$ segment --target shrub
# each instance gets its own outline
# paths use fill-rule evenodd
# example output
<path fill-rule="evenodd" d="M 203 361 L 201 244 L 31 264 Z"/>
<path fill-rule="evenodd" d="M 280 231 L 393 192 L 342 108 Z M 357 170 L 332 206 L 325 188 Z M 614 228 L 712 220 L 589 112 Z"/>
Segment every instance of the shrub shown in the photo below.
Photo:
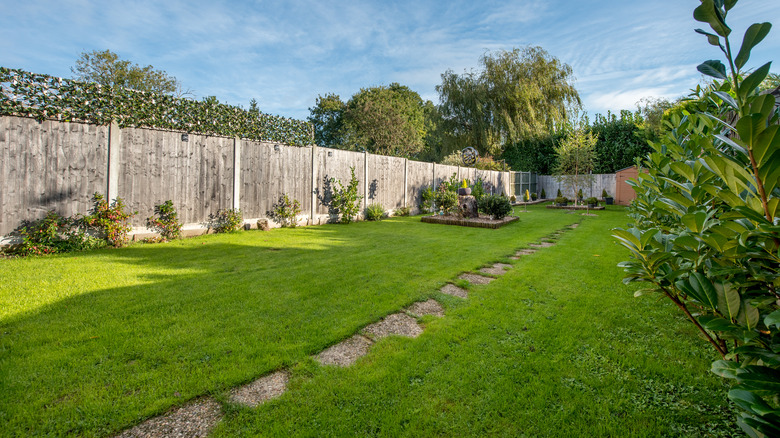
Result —
<path fill-rule="evenodd" d="M 171 200 L 168 200 L 154 207 L 154 216 L 147 218 L 147 227 L 156 231 L 160 234 L 162 241 L 177 239 L 181 237 L 181 232 L 182 224 L 178 222 L 178 217 L 177 212 Z M 150 239 L 146 239 L 150 244 Z"/>
<path fill-rule="evenodd" d="M 282 227 L 295 227 L 297 224 L 297 217 L 301 212 L 300 202 L 294 199 L 290 199 L 287 194 L 282 194 L 279 198 L 276 204 L 273 205 L 271 210 L 268 214 L 271 218 L 280 223 Z"/>
<path fill-rule="evenodd" d="M 359 182 L 355 175 L 355 166 L 350 167 L 351 177 L 349 184 L 345 188 L 340 180 L 334 178 L 330 179 L 333 186 L 332 198 L 332 205 L 338 212 L 341 216 L 340 221 L 345 224 L 349 224 L 358 214 L 362 197 L 358 195 L 358 186 Z"/>
<path fill-rule="evenodd" d="M 597 205 L 598 203 L 598 202 L 597 198 L 593 197 L 590 197 L 586 199 L 583 201 L 587 204 L 592 205 Z"/>
<path fill-rule="evenodd" d="M 410 216 L 412 210 L 408 207 L 402 207 L 397 209 L 396 209 L 394 213 L 395 216 Z"/>
<path fill-rule="evenodd" d="M 557 196 L 559 197 L 555 198 L 555 203 L 561 205 L 565 205 L 569 202 L 568 198 L 561 196 Z"/>
<path fill-rule="evenodd" d="M 533 201 L 537 200 L 538 197 L 536 193 L 534 192 L 535 193 L 531 193 L 531 198 Z"/>
<path fill-rule="evenodd" d="M 97 232 L 99 236 L 105 239 L 110 246 L 117 247 L 123 247 L 128 241 L 128 234 L 131 229 L 129 219 L 138 212 L 131 213 L 125 210 L 125 206 L 122 199 L 118 197 L 111 204 L 98 193 L 93 194 L 93 207 L 89 215 L 82 217 L 81 222 L 87 227 Z"/>
<path fill-rule="evenodd" d="M 480 176 L 475 181 L 472 190 L 472 196 L 478 201 L 487 194 L 484 186 L 484 182 Z"/>
<path fill-rule="evenodd" d="M 583 198 L 583 194 L 582 189 L 579 189 L 577 193 L 577 199 L 581 201 Z"/>
<path fill-rule="evenodd" d="M 769 22 L 750 25 L 735 60 L 729 47 L 738 47 L 727 39 L 731 29 L 724 23 L 728 11 L 737 1 L 701 1 L 694 13 L 695 20 L 708 22 L 715 35 L 701 30 L 710 43 L 724 51 L 727 63 L 710 59 L 697 67 L 700 72 L 716 78 L 709 86 L 697 88 L 692 96 L 693 108 L 671 110 L 667 121 L 669 128 L 642 163 L 643 170 L 633 185 L 637 195 L 630 209 L 634 222 L 628 229 L 613 229 L 613 236 L 631 252 L 630 260 L 620 263 L 626 274 L 623 283 L 640 282 L 646 287 L 634 295 L 652 292 L 671 300 L 721 358 L 710 366 L 712 373 L 734 381 L 727 395 L 741 410 L 736 422 L 750 437 L 779 436 L 780 360 L 777 343 L 780 338 L 780 262 L 780 232 L 777 207 L 780 202 L 780 161 L 778 155 L 780 120 L 773 94 L 760 94 L 758 85 L 769 75 L 770 62 L 750 72 L 741 71 L 748 61 L 751 49 L 769 32 Z"/>
<path fill-rule="evenodd" d="M 101 239 L 90 236 L 78 228 L 78 224 L 74 219 L 63 217 L 54 211 L 49 211 L 44 218 L 32 221 L 26 220 L 12 233 L 21 237 L 23 242 L 6 247 L 2 252 L 6 254 L 19 256 L 42 255 L 99 248 L 105 246 L 105 242 Z"/>
<path fill-rule="evenodd" d="M 515 203 L 517 198 L 515 197 L 517 196 L 513 195 L 510 198 L 510 202 L 513 203 Z"/>
<path fill-rule="evenodd" d="M 441 211 L 447 214 L 453 213 L 458 207 L 458 198 L 457 193 L 447 190 L 446 187 L 440 186 L 439 190 L 436 191 L 435 197 L 436 207 Z"/>
<path fill-rule="evenodd" d="M 443 184 L 445 184 L 447 190 L 452 191 L 457 193 L 458 187 L 459 189 L 462 185 L 462 181 L 460 181 L 457 177 L 457 173 L 453 173 L 449 178 L 447 181 L 443 182 Z"/>
<path fill-rule="evenodd" d="M 241 210 L 239 209 L 229 208 L 231 209 L 219 209 L 216 214 L 210 214 L 209 217 L 208 228 L 216 233 L 222 233 L 233 232 L 239 229 L 243 221 Z"/>
<path fill-rule="evenodd" d="M 372 203 L 366 208 L 365 212 L 365 216 L 367 220 L 372 221 L 379 221 L 383 219 L 385 215 L 385 211 L 384 207 L 380 204 L 376 203 Z"/>
<path fill-rule="evenodd" d="M 541 197 L 542 199 L 546 199 L 546 193 L 544 187 L 541 191 Z"/>
<path fill-rule="evenodd" d="M 558 188 L 556 198 L 559 198 L 563 196 L 561 190 L 559 189 Z"/>
<path fill-rule="evenodd" d="M 503 196 L 491 195 L 487 195 L 479 201 L 478 206 L 479 210 L 497 220 L 505 217 L 512 211 L 512 207 L 509 201 L 509 199 Z"/>
<path fill-rule="evenodd" d="M 603 189 L 601 194 L 602 198 L 606 198 L 609 197 L 609 196 L 606 190 L 604 189 Z"/>
<path fill-rule="evenodd" d="M 432 186 L 429 186 L 424 188 L 421 192 L 421 196 L 420 209 L 424 212 L 432 212 L 434 207 L 435 196 L 435 192 Z"/>

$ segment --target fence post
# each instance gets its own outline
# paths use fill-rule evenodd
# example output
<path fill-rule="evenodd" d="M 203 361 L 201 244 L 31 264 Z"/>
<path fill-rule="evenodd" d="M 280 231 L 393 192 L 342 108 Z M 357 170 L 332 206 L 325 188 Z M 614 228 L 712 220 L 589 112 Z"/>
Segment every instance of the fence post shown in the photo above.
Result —
<path fill-rule="evenodd" d="M 364 150 L 364 174 L 363 178 L 364 184 L 364 189 L 363 206 L 364 210 L 367 208 L 368 196 L 368 152 Z"/>
<path fill-rule="evenodd" d="M 240 195 L 241 173 L 241 141 L 239 137 L 234 137 L 233 146 L 234 147 L 233 154 L 233 192 L 232 209 L 240 209 Z"/>
<path fill-rule="evenodd" d="M 109 202 L 117 198 L 118 194 L 119 168 L 119 150 L 121 142 L 121 129 L 116 121 L 113 121 L 109 126 L 109 135 L 107 151 L 108 155 L 107 160 L 107 175 L 106 200 Z"/>
<path fill-rule="evenodd" d="M 436 172 L 435 167 L 436 169 L 436 164 L 435 162 L 431 163 L 433 164 L 432 169 L 433 169 L 432 174 L 432 186 L 435 192 L 436 188 L 436 186 L 435 181 L 436 183 L 436 176 L 435 178 Z"/>
<path fill-rule="evenodd" d="M 408 181 L 408 158 L 404 158 L 404 186 L 403 203 L 403 207 L 406 208 L 407 206 Z"/>
<path fill-rule="evenodd" d="M 312 147 L 311 160 L 311 207 L 310 218 L 313 225 L 316 216 L 317 206 L 317 172 L 316 159 L 318 154 L 317 151 L 317 145 L 313 143 Z"/>

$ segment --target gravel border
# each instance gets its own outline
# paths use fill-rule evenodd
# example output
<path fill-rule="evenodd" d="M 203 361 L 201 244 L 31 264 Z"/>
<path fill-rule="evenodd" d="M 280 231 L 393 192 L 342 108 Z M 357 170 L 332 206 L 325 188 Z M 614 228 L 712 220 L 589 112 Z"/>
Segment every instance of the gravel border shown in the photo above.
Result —
<path fill-rule="evenodd" d="M 216 426 L 222 416 L 221 405 L 211 397 L 204 397 L 186 405 L 176 408 L 165 415 L 152 418 L 118 435 L 117 438 L 183 438 L 206 437 L 211 430 Z"/>
<path fill-rule="evenodd" d="M 246 385 L 236 388 L 231 391 L 230 400 L 233 402 L 251 407 L 255 407 L 263 403 L 268 400 L 278 397 L 285 392 L 289 378 L 289 373 L 286 371 L 278 371 L 262 377 Z"/>
<path fill-rule="evenodd" d="M 364 336 L 357 334 L 320 352 L 315 358 L 321 365 L 331 365 L 345 367 L 352 365 L 359 358 L 367 354 L 373 342 Z"/>

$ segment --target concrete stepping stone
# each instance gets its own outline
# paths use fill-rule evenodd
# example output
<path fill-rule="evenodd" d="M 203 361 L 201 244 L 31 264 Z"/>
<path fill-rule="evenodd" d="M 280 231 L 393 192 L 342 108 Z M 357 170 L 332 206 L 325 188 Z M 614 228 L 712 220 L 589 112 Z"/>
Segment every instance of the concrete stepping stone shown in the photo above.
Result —
<path fill-rule="evenodd" d="M 539 242 L 541 243 L 536 243 L 528 245 L 534 248 L 548 248 L 554 246 L 555 244 L 551 242 Z"/>
<path fill-rule="evenodd" d="M 410 337 L 416 337 L 420 335 L 423 330 L 417 323 L 416 319 L 404 313 L 396 313 L 387 316 L 382 320 L 376 323 L 370 325 L 363 329 L 363 333 L 372 337 L 377 340 L 392 335 L 396 335 Z"/>
<path fill-rule="evenodd" d="M 500 263 L 495 263 L 492 267 L 484 268 L 480 269 L 480 272 L 487 274 L 494 275 L 501 275 L 505 274 L 506 270 L 507 269 L 512 267 L 512 265 Z"/>
<path fill-rule="evenodd" d="M 480 275 L 469 273 L 464 273 L 457 278 L 465 280 L 473 284 L 488 284 L 494 280 L 493 278 L 487 277 Z"/>
<path fill-rule="evenodd" d="M 426 315 L 432 315 L 440 317 L 444 316 L 444 310 L 440 303 L 434 299 L 430 299 L 423 302 L 417 302 L 411 305 L 407 310 L 410 313 L 418 317 Z"/>
<path fill-rule="evenodd" d="M 514 254 L 518 257 L 526 255 L 531 255 L 535 253 L 537 251 L 534 249 L 523 249 L 518 251 Z"/>
<path fill-rule="evenodd" d="M 289 378 L 288 372 L 284 371 L 278 371 L 262 377 L 246 385 L 231 390 L 230 401 L 252 407 L 256 407 L 266 401 L 277 397 L 281 395 L 285 392 Z"/>
<path fill-rule="evenodd" d="M 449 295 L 454 296 L 465 299 L 468 298 L 468 291 L 455 285 L 449 283 L 440 289 L 440 292 Z"/>
<path fill-rule="evenodd" d="M 569 226 L 569 228 L 574 229 L 578 228 L 579 224 L 578 223 L 574 223 Z"/>
<path fill-rule="evenodd" d="M 364 336 L 357 334 L 347 339 L 324 350 L 314 358 L 323 365 L 332 365 L 344 367 L 350 366 L 359 358 L 367 354 L 373 342 Z"/>
<path fill-rule="evenodd" d="M 117 438 L 163 438 L 206 437 L 217 424 L 222 416 L 221 405 L 211 397 L 205 397 L 189 404 L 179 407 L 164 415 L 149 419 L 143 423 L 121 433 Z"/>

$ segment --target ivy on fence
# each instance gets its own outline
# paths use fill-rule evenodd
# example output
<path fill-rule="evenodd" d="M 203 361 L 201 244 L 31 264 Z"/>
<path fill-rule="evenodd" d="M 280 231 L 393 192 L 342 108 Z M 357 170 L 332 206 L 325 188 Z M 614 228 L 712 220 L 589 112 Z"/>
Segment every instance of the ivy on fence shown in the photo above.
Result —
<path fill-rule="evenodd" d="M 31 117 L 40 121 L 49 119 L 106 125 L 114 120 L 122 127 L 144 127 L 175 130 L 201 134 L 243 138 L 252 140 L 277 142 L 301 146 L 313 143 L 311 124 L 306 122 L 262 113 L 251 112 L 235 106 L 215 102 L 197 101 L 161 94 L 144 92 L 123 88 L 114 88 L 15 69 L 0 67 L 0 115 Z"/>

